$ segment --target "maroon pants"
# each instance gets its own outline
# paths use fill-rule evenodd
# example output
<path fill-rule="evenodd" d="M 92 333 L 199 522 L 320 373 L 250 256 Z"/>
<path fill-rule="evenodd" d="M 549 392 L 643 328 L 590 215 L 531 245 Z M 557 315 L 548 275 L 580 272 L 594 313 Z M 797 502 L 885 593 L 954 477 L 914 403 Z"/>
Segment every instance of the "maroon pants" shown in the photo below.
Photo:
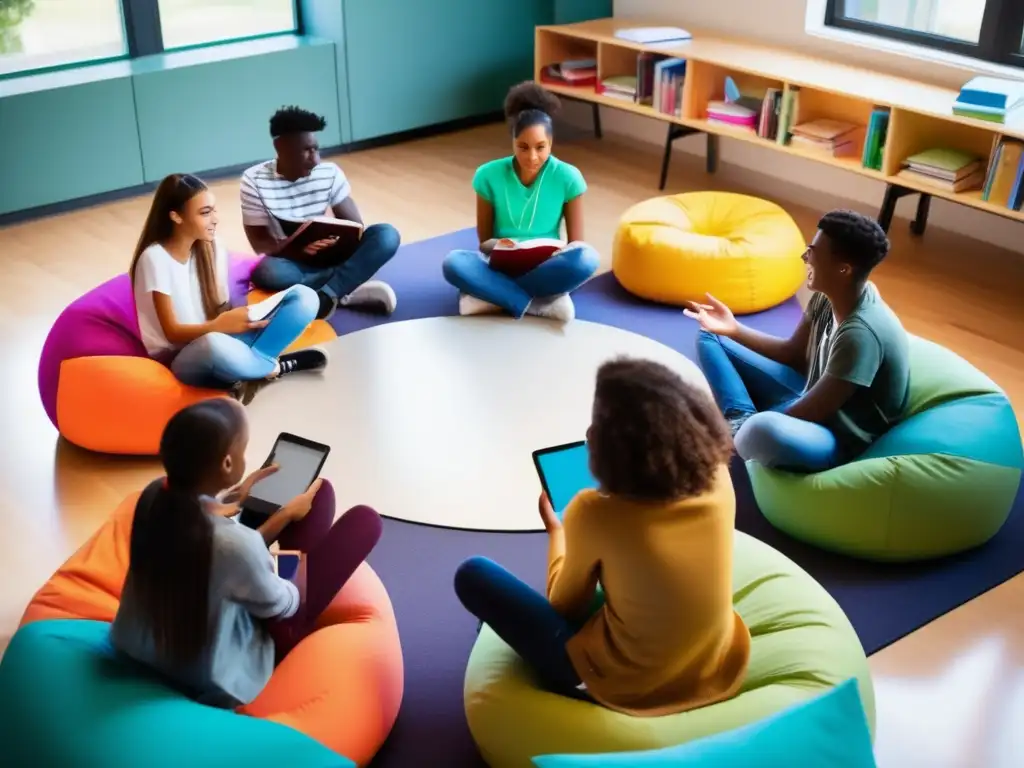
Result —
<path fill-rule="evenodd" d="M 282 550 L 297 550 L 305 554 L 306 589 L 303 601 L 294 616 L 269 622 L 268 628 L 275 642 L 278 662 L 313 630 L 319 617 L 378 542 L 383 528 L 381 518 L 368 506 L 354 506 L 335 521 L 335 493 L 329 482 L 324 480 L 306 517 L 287 526 L 279 537 L 278 542 Z"/>

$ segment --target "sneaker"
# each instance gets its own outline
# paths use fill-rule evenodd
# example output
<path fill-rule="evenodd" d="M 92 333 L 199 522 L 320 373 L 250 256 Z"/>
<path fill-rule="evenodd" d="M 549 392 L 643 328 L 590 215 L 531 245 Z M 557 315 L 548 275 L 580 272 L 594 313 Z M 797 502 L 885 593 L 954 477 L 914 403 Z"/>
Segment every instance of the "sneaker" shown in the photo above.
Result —
<path fill-rule="evenodd" d="M 328 320 L 334 313 L 338 306 L 338 300 L 321 291 L 317 291 L 317 295 L 320 303 L 316 318 L 320 320 Z"/>
<path fill-rule="evenodd" d="M 557 296 L 540 299 L 533 299 L 526 310 L 527 314 L 538 317 L 550 319 L 565 323 L 571 322 L 575 316 L 574 304 L 568 293 Z"/>
<path fill-rule="evenodd" d="M 339 301 L 339 305 L 347 307 L 356 307 L 375 308 L 389 315 L 394 312 L 397 304 L 397 298 L 395 292 L 388 284 L 381 281 L 372 280 L 363 284 Z"/>
<path fill-rule="evenodd" d="M 501 313 L 501 309 L 497 306 L 469 294 L 461 294 L 459 301 L 459 315 L 464 316 Z"/>
<path fill-rule="evenodd" d="M 279 359 L 279 369 L 278 376 L 300 372 L 307 372 L 323 370 L 328 365 L 328 355 L 322 348 L 313 347 L 281 355 Z"/>

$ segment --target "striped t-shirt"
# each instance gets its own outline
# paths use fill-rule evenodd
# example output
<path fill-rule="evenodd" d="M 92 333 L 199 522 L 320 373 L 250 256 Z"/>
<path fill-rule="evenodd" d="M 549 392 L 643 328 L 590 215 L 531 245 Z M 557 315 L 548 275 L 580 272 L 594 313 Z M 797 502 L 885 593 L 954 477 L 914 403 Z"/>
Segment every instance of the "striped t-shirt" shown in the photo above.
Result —
<path fill-rule="evenodd" d="M 277 227 L 270 214 L 288 219 L 302 220 L 326 214 L 328 209 L 345 200 L 351 194 L 351 185 L 343 172 L 337 164 L 323 161 L 315 167 L 309 175 L 294 181 L 283 178 L 277 172 L 277 159 L 252 166 L 243 173 L 240 186 L 242 215 L 244 225 Z"/>

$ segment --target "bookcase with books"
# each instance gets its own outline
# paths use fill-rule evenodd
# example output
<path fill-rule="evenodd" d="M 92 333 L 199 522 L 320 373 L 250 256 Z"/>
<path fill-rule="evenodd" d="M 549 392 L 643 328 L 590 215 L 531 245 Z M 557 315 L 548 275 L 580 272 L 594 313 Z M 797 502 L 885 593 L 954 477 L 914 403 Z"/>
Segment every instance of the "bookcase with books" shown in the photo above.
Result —
<path fill-rule="evenodd" d="M 741 141 L 818 162 L 886 183 L 878 220 L 888 230 L 900 197 L 918 196 L 917 216 L 910 225 L 915 233 L 923 233 L 933 195 L 1024 222 L 1024 120 L 999 123 L 955 112 L 961 96 L 957 91 L 761 45 L 690 32 L 689 38 L 646 45 L 636 42 L 643 32 L 675 29 L 623 19 L 602 19 L 574 24 L 542 27 L 536 29 L 536 78 L 560 95 L 593 104 L 596 132 L 600 136 L 598 108 L 616 108 L 668 123 L 660 188 L 665 186 L 673 141 L 697 133 L 707 135 L 709 172 L 715 171 L 718 137 Z M 596 69 L 586 84 L 553 81 L 545 72 L 549 65 L 588 56 L 596 61 Z"/>

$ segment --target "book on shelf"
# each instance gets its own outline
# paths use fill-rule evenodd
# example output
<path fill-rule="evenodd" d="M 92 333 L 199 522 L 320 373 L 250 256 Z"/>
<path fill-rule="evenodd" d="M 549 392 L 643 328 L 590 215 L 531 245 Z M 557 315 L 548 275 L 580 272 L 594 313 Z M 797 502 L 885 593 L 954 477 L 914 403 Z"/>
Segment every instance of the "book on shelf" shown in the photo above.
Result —
<path fill-rule="evenodd" d="M 933 148 L 906 158 L 903 163 L 903 169 L 898 175 L 909 180 L 957 193 L 983 188 L 986 178 L 986 165 L 984 161 L 970 153 L 948 148 Z"/>
<path fill-rule="evenodd" d="M 597 81 L 597 68 L 596 61 L 592 59 L 582 59 L 580 60 L 570 60 L 547 65 L 542 71 L 542 82 L 549 84 L 561 85 L 573 87 L 594 86 Z"/>
<path fill-rule="evenodd" d="M 678 117 L 682 116 L 682 98 L 686 72 L 686 60 L 678 58 L 668 57 L 654 63 L 653 71 L 654 81 L 652 99 L 652 105 L 655 110 L 661 113 Z"/>
<path fill-rule="evenodd" d="M 300 220 L 278 215 L 273 215 L 286 238 L 275 254 L 296 261 L 307 261 L 311 260 L 340 263 L 351 257 L 360 243 L 364 228 L 362 224 L 347 220 L 323 216 Z M 331 241 L 330 245 L 313 255 L 304 252 L 307 247 L 319 241 Z"/>
<path fill-rule="evenodd" d="M 778 127 L 778 122 L 783 92 L 780 88 L 771 87 L 767 89 L 759 111 L 757 134 L 762 139 L 775 140 Z"/>
<path fill-rule="evenodd" d="M 1014 210 L 1020 210 L 1022 202 L 1022 177 L 1024 177 L 1024 142 L 1004 137 L 999 141 L 990 161 L 983 190 L 982 199 L 987 202 Z"/>
<path fill-rule="evenodd" d="M 791 130 L 791 145 L 813 152 L 833 157 L 854 157 L 859 154 L 864 136 L 864 128 L 849 122 L 827 119 L 817 119 L 793 126 Z"/>
<path fill-rule="evenodd" d="M 638 90 L 637 77 L 632 75 L 620 75 L 606 78 L 599 83 L 596 88 L 597 92 L 606 96 L 632 102 L 636 101 Z"/>
<path fill-rule="evenodd" d="M 882 171 L 883 159 L 890 119 L 890 109 L 883 107 L 876 107 L 872 112 L 867 128 L 862 155 L 862 167 L 873 170 Z"/>
<path fill-rule="evenodd" d="M 678 43 L 686 42 L 692 39 L 691 33 L 685 29 L 674 27 L 637 27 L 616 30 L 614 37 L 624 41 L 640 45 L 648 45 Z"/>
<path fill-rule="evenodd" d="M 789 144 L 792 133 L 792 125 L 796 120 L 799 113 L 799 99 L 800 91 L 799 87 L 790 85 L 786 88 L 783 94 L 776 136 L 777 143 L 784 146 Z"/>
<path fill-rule="evenodd" d="M 979 76 L 973 78 L 961 87 L 957 102 L 964 105 L 969 105 L 1008 112 L 1019 106 L 1024 105 L 1024 81 L 984 76 Z"/>
<path fill-rule="evenodd" d="M 748 107 L 735 102 L 719 100 L 709 102 L 706 109 L 708 122 L 711 123 L 724 125 L 735 128 L 746 129 L 756 133 L 758 118 L 758 112 Z"/>

